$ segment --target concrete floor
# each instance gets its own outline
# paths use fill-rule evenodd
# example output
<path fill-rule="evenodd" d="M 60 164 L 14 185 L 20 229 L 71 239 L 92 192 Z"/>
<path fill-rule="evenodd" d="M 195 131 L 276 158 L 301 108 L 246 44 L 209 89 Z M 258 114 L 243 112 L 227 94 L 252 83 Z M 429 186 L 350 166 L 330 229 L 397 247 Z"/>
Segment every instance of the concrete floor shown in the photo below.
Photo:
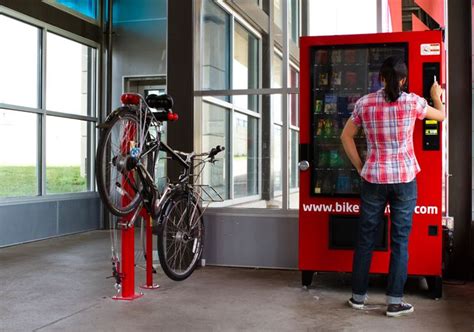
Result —
<path fill-rule="evenodd" d="M 419 287 L 417 279 L 410 279 L 407 289 L 406 299 L 415 306 L 415 313 L 409 316 L 397 318 L 384 317 L 384 292 L 381 278 L 374 279 L 368 309 L 360 311 L 345 306 L 350 292 L 350 275 L 333 273 L 316 275 L 312 286 L 308 291 L 300 288 L 300 273 L 296 271 L 284 271 L 211 267 L 207 266 L 198 270 L 184 282 L 172 282 L 160 270 L 156 278 L 162 287 L 158 290 L 145 291 L 145 296 L 133 302 L 112 301 L 110 297 L 114 292 L 112 279 L 104 279 L 110 274 L 109 233 L 102 231 L 97 231 L 0 249 L 0 331 L 144 331 L 148 330 L 171 331 L 219 331 L 223 330 L 290 331 L 474 331 L 474 284 L 456 285 L 445 285 L 443 299 L 436 301 L 427 298 L 426 293 Z M 144 281 L 144 271 L 137 267 L 137 283 Z"/>

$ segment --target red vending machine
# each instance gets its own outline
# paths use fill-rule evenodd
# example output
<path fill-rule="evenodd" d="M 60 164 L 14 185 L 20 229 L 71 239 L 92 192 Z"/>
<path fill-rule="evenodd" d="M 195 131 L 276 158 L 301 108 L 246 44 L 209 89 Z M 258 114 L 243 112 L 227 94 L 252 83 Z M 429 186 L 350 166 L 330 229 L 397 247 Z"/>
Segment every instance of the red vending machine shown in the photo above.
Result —
<path fill-rule="evenodd" d="M 346 156 L 339 138 L 346 121 L 350 116 L 356 102 L 361 96 L 382 88 L 378 76 L 381 64 L 388 56 L 397 55 L 405 59 L 408 69 L 408 78 L 405 90 L 423 96 L 431 103 L 429 92 L 435 77 L 441 84 L 444 80 L 443 70 L 444 66 L 443 36 L 441 31 L 426 31 L 342 36 L 304 37 L 300 38 L 300 103 L 301 107 L 300 158 L 299 260 L 299 268 L 302 272 L 302 285 L 310 285 L 315 271 L 351 272 L 359 212 L 360 177 Z M 414 133 L 414 143 L 415 153 L 422 170 L 418 175 L 418 198 L 409 245 L 409 260 L 408 271 L 410 275 L 426 276 L 435 297 L 441 297 L 442 253 L 442 152 L 441 128 L 439 122 L 427 120 L 417 121 Z M 370 273 L 388 274 L 390 251 L 390 236 L 389 207 L 387 207 L 384 220 L 379 230 Z M 366 154 L 365 139 L 362 129 L 356 141 L 362 159 Z"/>

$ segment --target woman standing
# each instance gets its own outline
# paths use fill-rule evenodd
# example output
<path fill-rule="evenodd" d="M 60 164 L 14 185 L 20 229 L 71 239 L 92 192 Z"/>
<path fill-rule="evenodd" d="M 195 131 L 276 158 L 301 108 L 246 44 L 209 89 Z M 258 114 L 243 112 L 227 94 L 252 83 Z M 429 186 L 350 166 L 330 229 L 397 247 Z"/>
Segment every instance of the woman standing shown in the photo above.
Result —
<path fill-rule="evenodd" d="M 413 142 L 413 132 L 416 119 L 429 119 L 441 121 L 445 118 L 444 107 L 441 101 L 442 89 L 435 80 L 430 92 L 434 107 L 429 106 L 426 100 L 413 93 L 408 94 L 400 90 L 407 78 L 407 67 L 401 58 L 391 57 L 385 60 L 380 70 L 380 78 L 385 87 L 378 91 L 364 96 L 357 102 L 351 117 L 347 122 L 341 136 L 341 140 L 346 153 L 362 179 L 361 190 L 361 213 L 358 232 L 358 238 L 353 260 L 352 287 L 352 296 L 348 303 L 353 308 L 362 309 L 367 297 L 368 277 L 375 241 L 377 227 L 382 222 L 386 203 L 390 204 L 391 236 L 390 247 L 391 251 L 387 293 L 387 308 L 386 315 L 394 317 L 413 312 L 415 307 L 402 301 L 404 287 L 407 277 L 408 249 L 408 241 L 412 223 L 412 216 L 416 205 L 417 193 L 416 175 L 421 170 L 414 153 Z M 364 131 L 367 142 L 367 160 L 363 163 L 356 148 L 354 138 L 361 126 Z"/>

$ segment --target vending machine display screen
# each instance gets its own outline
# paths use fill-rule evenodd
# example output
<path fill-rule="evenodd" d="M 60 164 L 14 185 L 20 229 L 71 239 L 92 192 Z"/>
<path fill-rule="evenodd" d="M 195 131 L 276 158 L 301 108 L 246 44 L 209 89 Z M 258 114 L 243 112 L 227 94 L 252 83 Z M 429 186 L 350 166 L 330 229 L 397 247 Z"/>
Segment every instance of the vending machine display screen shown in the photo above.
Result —
<path fill-rule="evenodd" d="M 323 195 L 328 196 L 351 196 L 360 194 L 360 177 L 343 150 L 340 137 L 343 128 L 350 116 L 358 99 L 368 93 L 374 92 L 383 87 L 379 79 L 379 71 L 383 62 L 387 57 L 395 55 L 401 57 L 407 64 L 407 44 L 385 44 L 378 45 L 336 46 L 315 47 L 311 48 L 311 107 L 312 119 L 311 123 L 312 151 L 311 196 Z M 364 160 L 366 156 L 366 142 L 362 128 L 355 139 L 360 156 Z"/>

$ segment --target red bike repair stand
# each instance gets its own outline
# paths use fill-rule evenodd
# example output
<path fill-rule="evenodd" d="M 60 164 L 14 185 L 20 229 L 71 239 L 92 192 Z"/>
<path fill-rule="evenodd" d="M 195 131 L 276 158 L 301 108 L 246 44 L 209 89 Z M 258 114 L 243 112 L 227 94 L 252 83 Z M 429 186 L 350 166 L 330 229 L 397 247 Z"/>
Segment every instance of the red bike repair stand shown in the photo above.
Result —
<path fill-rule="evenodd" d="M 135 238 L 134 225 L 137 214 L 129 214 L 123 218 L 122 225 L 127 225 L 121 229 L 122 248 L 121 249 L 122 260 L 121 265 L 116 267 L 121 279 L 121 288 L 120 295 L 113 296 L 112 299 L 117 300 L 125 300 L 132 301 L 144 295 L 140 292 L 136 294 L 135 289 Z M 153 283 L 153 279 L 152 275 L 153 271 L 152 232 L 152 218 L 148 214 L 146 209 L 142 208 L 139 213 L 146 225 L 146 284 L 141 288 L 152 289 L 157 289 L 159 286 Z M 121 152 L 126 155 L 132 147 L 137 128 L 128 122 L 126 131 L 129 135 L 121 140 Z M 122 183 L 124 190 L 130 190 L 128 182 Z M 127 204 L 128 197 L 124 196 L 123 203 Z"/>
<path fill-rule="evenodd" d="M 153 259 L 152 226 L 152 218 L 147 215 L 145 210 L 143 210 L 145 217 L 143 217 L 143 221 L 146 222 L 146 253 L 145 258 L 146 256 L 146 283 L 139 288 L 146 289 L 157 289 L 161 286 L 153 283 Z"/>
<path fill-rule="evenodd" d="M 121 250 L 122 258 L 121 264 L 119 268 L 119 273 L 121 273 L 121 293 L 112 297 L 113 300 L 121 300 L 132 301 L 143 296 L 143 292 L 135 292 L 135 235 L 134 226 L 121 229 L 122 246 Z M 146 212 L 144 208 L 140 214 L 146 222 L 146 284 L 139 287 L 146 289 L 158 289 L 159 285 L 153 283 L 153 268 L 152 231 L 152 219 Z M 126 223 L 132 218 L 128 216 L 124 218 L 124 223 Z"/>

